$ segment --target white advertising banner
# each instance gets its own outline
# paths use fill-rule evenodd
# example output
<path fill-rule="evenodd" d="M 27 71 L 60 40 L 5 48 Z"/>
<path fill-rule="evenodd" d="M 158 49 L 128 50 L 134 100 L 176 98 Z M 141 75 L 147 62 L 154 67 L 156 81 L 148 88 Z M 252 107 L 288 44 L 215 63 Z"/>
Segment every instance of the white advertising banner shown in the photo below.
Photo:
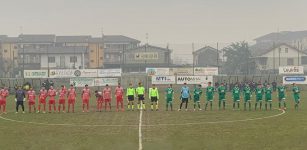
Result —
<path fill-rule="evenodd" d="M 148 75 L 149 76 L 168 76 L 169 74 L 169 70 L 171 69 L 167 68 L 146 68 L 146 72 Z"/>
<path fill-rule="evenodd" d="M 307 76 L 284 76 L 283 79 L 283 84 L 294 84 L 292 83 L 301 84 L 307 84 L 307 79 L 306 81 L 307 77 Z"/>
<path fill-rule="evenodd" d="M 279 74 L 304 74 L 304 67 L 302 66 L 281 66 L 283 67 L 279 67 Z"/>
<path fill-rule="evenodd" d="M 72 69 L 57 69 L 55 70 L 50 70 L 49 73 L 49 77 L 52 78 L 63 78 L 80 77 L 97 77 L 98 72 L 97 69 L 82 69 L 78 70 Z"/>
<path fill-rule="evenodd" d="M 152 76 L 152 84 L 175 84 L 176 82 L 176 77 L 174 76 Z"/>
<path fill-rule="evenodd" d="M 24 70 L 24 78 L 48 78 L 48 70 Z"/>
<path fill-rule="evenodd" d="M 93 78 L 71 78 L 70 80 L 70 84 L 72 84 L 76 87 L 84 87 L 86 85 L 91 86 L 89 87 L 95 86 L 95 79 Z"/>
<path fill-rule="evenodd" d="M 194 75 L 197 76 L 211 76 L 218 75 L 218 68 L 216 67 L 195 67 L 194 70 Z"/>
<path fill-rule="evenodd" d="M 206 87 L 207 83 L 209 82 L 213 82 L 213 77 L 211 76 L 177 76 L 177 84 L 185 84 L 183 83 L 190 84 L 201 84 L 201 85 Z"/>
<path fill-rule="evenodd" d="M 181 76 L 193 75 L 193 68 L 170 68 L 170 75 L 179 75 L 177 76 L 183 75 Z"/>
<path fill-rule="evenodd" d="M 122 73 L 122 70 L 120 69 L 98 69 L 98 77 L 120 77 Z"/>
<path fill-rule="evenodd" d="M 95 78 L 95 86 L 106 86 L 107 83 L 109 86 L 117 86 L 118 84 L 118 78 Z"/>

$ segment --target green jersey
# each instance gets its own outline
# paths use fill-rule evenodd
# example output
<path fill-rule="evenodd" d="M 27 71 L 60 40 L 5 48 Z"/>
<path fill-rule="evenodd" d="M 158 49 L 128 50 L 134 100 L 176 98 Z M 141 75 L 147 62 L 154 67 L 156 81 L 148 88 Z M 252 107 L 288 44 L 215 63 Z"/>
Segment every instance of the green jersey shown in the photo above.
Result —
<path fill-rule="evenodd" d="M 243 89 L 244 99 L 245 100 L 250 100 L 251 98 L 251 90 L 249 86 L 247 86 Z"/>
<path fill-rule="evenodd" d="M 199 101 L 200 97 L 202 93 L 202 90 L 199 88 L 195 88 L 193 94 L 194 92 L 194 99 L 195 101 Z"/>
<path fill-rule="evenodd" d="M 279 101 L 280 100 L 285 98 L 285 92 L 286 90 L 285 86 L 278 86 L 277 88 Z"/>
<path fill-rule="evenodd" d="M 266 88 L 265 91 L 265 100 L 267 101 L 271 101 L 272 99 L 272 88 L 270 87 L 268 88 Z"/>
<path fill-rule="evenodd" d="M 145 93 L 145 88 L 143 87 L 137 87 L 136 90 L 137 95 L 144 95 Z"/>
<path fill-rule="evenodd" d="M 299 96 L 300 92 L 300 88 L 296 86 L 294 86 L 292 90 L 293 92 L 294 99 L 296 103 L 300 100 L 300 94 Z"/>
<path fill-rule="evenodd" d="M 206 89 L 207 100 L 210 101 L 214 100 L 213 99 L 214 91 L 214 87 L 210 86 L 209 85 Z"/>
<path fill-rule="evenodd" d="M 164 91 L 166 92 L 166 97 L 168 100 L 172 100 L 173 98 L 174 90 L 172 88 L 168 88 Z"/>
<path fill-rule="evenodd" d="M 219 100 L 225 100 L 226 98 L 226 87 L 224 86 L 219 86 L 218 88 Z"/>
<path fill-rule="evenodd" d="M 126 91 L 127 96 L 135 96 L 135 89 L 133 87 L 129 87 L 128 89 L 127 87 L 127 93 Z"/>
<path fill-rule="evenodd" d="M 262 100 L 264 91 L 263 88 L 261 88 L 257 87 L 255 90 L 256 97 L 256 101 Z"/>
<path fill-rule="evenodd" d="M 233 97 L 233 99 L 237 101 L 238 100 L 240 100 L 240 91 L 239 87 L 235 86 L 237 87 L 234 87 L 232 91 Z"/>

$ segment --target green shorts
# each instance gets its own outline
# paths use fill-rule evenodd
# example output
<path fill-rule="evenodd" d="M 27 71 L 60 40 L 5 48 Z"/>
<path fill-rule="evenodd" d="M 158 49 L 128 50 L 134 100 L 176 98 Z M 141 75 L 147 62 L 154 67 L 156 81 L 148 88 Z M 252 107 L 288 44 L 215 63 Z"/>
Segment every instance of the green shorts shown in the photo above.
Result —
<path fill-rule="evenodd" d="M 272 98 L 267 98 L 266 97 L 265 102 L 272 102 Z"/>
<path fill-rule="evenodd" d="M 200 99 L 195 99 L 194 97 L 194 103 L 199 102 L 200 102 Z"/>
<path fill-rule="evenodd" d="M 294 96 L 294 99 L 295 103 L 299 103 L 300 101 L 300 96 L 298 95 L 299 96 Z"/>
<path fill-rule="evenodd" d="M 172 102 L 174 100 L 171 98 L 167 98 L 166 101 L 168 103 Z"/>
<path fill-rule="evenodd" d="M 251 98 L 249 96 L 248 98 L 244 98 L 244 102 L 252 101 L 251 100 Z"/>
<path fill-rule="evenodd" d="M 233 99 L 233 102 L 240 102 L 240 98 L 236 97 Z"/>
<path fill-rule="evenodd" d="M 225 101 L 226 100 L 225 95 L 221 95 L 223 96 L 219 96 L 219 101 Z"/>

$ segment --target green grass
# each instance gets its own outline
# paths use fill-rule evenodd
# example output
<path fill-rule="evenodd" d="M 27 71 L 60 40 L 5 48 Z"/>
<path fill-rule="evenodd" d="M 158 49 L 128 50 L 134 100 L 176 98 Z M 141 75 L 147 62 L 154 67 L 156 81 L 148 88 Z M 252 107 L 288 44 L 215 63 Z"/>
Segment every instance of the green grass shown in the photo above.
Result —
<path fill-rule="evenodd" d="M 217 100 L 214 101 L 214 111 L 180 111 L 165 111 L 165 104 L 164 100 L 159 100 L 160 111 L 156 112 L 146 111 L 143 114 L 142 131 L 143 139 L 143 146 L 145 150 L 167 150 L 176 149 L 174 150 L 189 149 L 196 150 L 207 149 L 211 150 L 218 149 L 247 149 L 251 150 L 266 149 L 270 150 L 299 149 L 306 149 L 307 145 L 306 141 L 307 137 L 307 113 L 304 101 L 307 95 L 303 94 L 299 112 L 294 110 L 292 98 L 289 92 L 287 101 L 288 105 L 288 109 L 285 114 L 277 117 L 251 121 L 227 123 L 211 123 L 213 122 L 222 121 L 243 120 L 253 118 L 258 118 L 275 115 L 281 113 L 279 110 L 267 111 L 232 111 L 231 100 L 228 100 L 226 111 L 217 111 Z M 57 126 L 33 124 L 18 122 L 13 122 L 0 119 L 0 150 L 69 150 L 106 149 L 115 150 L 119 149 L 132 150 L 138 149 L 138 135 L 139 111 L 115 112 L 114 106 L 112 112 L 94 112 L 95 106 L 95 99 L 91 101 L 91 113 L 82 113 L 80 104 L 81 100 L 77 100 L 76 113 L 28 114 L 15 114 L 14 109 L 15 105 L 12 97 L 10 97 L 7 104 L 8 114 L 2 115 L 3 117 L 19 121 L 52 124 L 73 124 L 77 126 Z M 176 100 L 173 107 L 177 110 L 180 100 Z M 109 126 L 78 126 L 79 125 L 111 125 Z M 279 106 L 274 97 L 274 107 Z M 192 102 L 188 106 L 192 110 Z M 110 126 L 112 125 L 126 125 L 124 126 Z M 187 123 L 193 123 L 190 125 L 183 125 Z M 241 109 L 244 105 L 241 101 Z M 204 102 L 204 96 L 201 101 Z"/>

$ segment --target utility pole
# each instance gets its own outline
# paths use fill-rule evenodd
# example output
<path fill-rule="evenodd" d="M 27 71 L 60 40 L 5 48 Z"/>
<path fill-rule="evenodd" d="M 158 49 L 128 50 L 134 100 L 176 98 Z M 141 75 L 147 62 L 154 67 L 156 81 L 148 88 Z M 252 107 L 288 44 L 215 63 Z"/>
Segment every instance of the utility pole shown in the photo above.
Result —
<path fill-rule="evenodd" d="M 195 73 L 195 55 L 194 42 L 192 43 L 192 47 L 193 61 L 193 67 L 192 65 L 193 71 L 193 76 Z"/>
<path fill-rule="evenodd" d="M 219 72 L 219 68 L 220 70 L 219 65 L 219 45 L 218 41 L 216 46 L 217 54 L 217 62 L 218 74 Z"/>
<path fill-rule="evenodd" d="M 299 64 L 300 58 L 300 44 L 298 40 L 298 48 L 297 46 L 298 55 L 297 60 L 298 58 L 297 63 L 297 65 L 300 66 L 300 62 Z"/>

